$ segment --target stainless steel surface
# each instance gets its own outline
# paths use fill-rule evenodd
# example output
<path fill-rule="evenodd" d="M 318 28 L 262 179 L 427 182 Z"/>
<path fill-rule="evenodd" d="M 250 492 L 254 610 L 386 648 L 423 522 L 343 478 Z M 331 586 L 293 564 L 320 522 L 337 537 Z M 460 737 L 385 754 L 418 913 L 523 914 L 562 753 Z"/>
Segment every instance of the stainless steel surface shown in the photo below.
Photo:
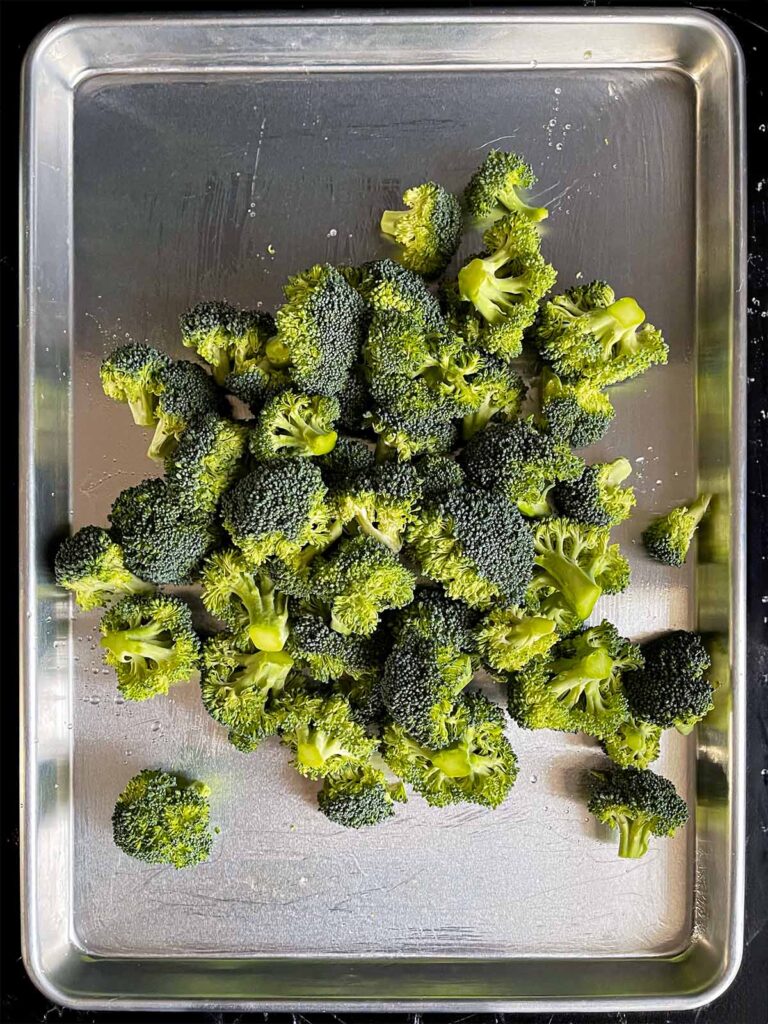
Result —
<path fill-rule="evenodd" d="M 22 589 L 25 959 L 35 981 L 59 1003 L 116 1007 L 626 1008 L 695 1006 L 716 996 L 739 966 L 742 919 L 743 613 L 743 77 L 739 47 L 719 21 L 694 12 L 559 11 L 441 15 L 68 21 L 47 31 L 28 56 L 25 85 L 24 190 Z M 98 617 L 76 614 L 51 584 L 50 542 L 68 526 L 103 521 L 117 491 L 155 470 L 145 459 L 146 436 L 100 393 L 97 364 L 117 341 L 145 339 L 180 356 L 175 317 L 189 302 L 213 295 L 272 308 L 286 274 L 317 261 L 361 260 L 385 252 L 374 218 L 409 182 L 433 175 L 456 190 L 492 144 L 519 149 L 533 161 L 550 214 L 544 246 L 563 283 L 602 276 L 636 296 L 671 342 L 670 366 L 615 390 L 618 421 L 596 454 L 627 454 L 634 464 L 639 514 L 619 532 L 635 571 L 630 593 L 597 609 L 635 637 L 672 626 L 707 629 L 720 649 L 718 708 L 696 737 L 666 737 L 660 766 L 696 808 L 688 829 L 635 864 L 616 859 L 614 838 L 588 819 L 573 779 L 601 756 L 587 739 L 509 729 L 522 769 L 510 800 L 496 813 L 465 806 L 438 813 L 414 796 L 392 824 L 360 835 L 339 830 L 315 812 L 313 786 L 290 771 L 284 751 L 271 743 L 251 759 L 235 753 L 201 707 L 195 683 L 141 706 L 122 705 L 95 648 Z M 132 863 L 112 846 L 109 820 L 115 797 L 131 774 L 148 765 L 174 766 L 210 780 L 220 835 L 211 863 L 186 873 Z M 718 493 L 712 524 L 685 570 L 665 570 L 643 558 L 636 540 L 650 515 L 692 495 L 699 485 Z"/>

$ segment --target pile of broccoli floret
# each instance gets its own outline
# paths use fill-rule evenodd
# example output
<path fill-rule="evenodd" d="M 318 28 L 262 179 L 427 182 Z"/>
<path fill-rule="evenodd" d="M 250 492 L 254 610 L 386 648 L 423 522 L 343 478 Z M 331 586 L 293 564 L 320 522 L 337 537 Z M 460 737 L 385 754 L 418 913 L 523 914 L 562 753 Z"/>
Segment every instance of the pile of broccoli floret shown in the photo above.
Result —
<path fill-rule="evenodd" d="M 650 771 L 667 727 L 687 734 L 712 706 L 709 658 L 699 635 L 678 630 L 638 646 L 594 612 L 602 595 L 622 593 L 629 585 L 629 565 L 610 533 L 636 505 L 627 459 L 588 463 L 580 450 L 602 438 L 615 416 L 608 389 L 667 360 L 667 344 L 636 301 L 599 280 L 553 294 L 557 273 L 543 255 L 540 225 L 548 210 L 529 205 L 523 192 L 536 182 L 530 167 L 516 155 L 492 149 L 459 198 L 432 181 L 406 190 L 402 210 L 384 212 L 380 225 L 396 256 L 354 266 L 316 265 L 290 278 L 275 314 L 204 301 L 180 316 L 181 340 L 201 361 L 174 360 L 145 344 L 122 345 L 103 359 L 100 378 L 106 395 L 128 406 L 136 424 L 153 431 L 147 454 L 165 470 L 117 495 L 106 527 L 84 526 L 58 548 L 54 575 L 85 611 L 104 606 L 100 642 L 125 700 L 146 701 L 199 674 L 201 705 L 243 755 L 253 755 L 267 737 L 279 737 L 297 772 L 316 782 L 318 810 L 338 825 L 355 828 L 386 822 L 411 790 L 435 808 L 465 801 L 494 809 L 507 798 L 519 771 L 504 707 L 518 727 L 584 733 L 600 744 L 615 766 L 593 776 L 590 809 L 621 834 L 620 856 L 643 855 L 650 835 L 669 835 L 685 821 L 686 809 L 671 783 Z M 181 867 L 207 858 L 211 844 L 207 787 L 149 768 L 131 781 L 114 809 L 114 842 L 132 857 Z M 688 508 L 674 510 L 645 529 L 648 552 L 667 565 L 681 565 L 710 499 L 705 494 Z M 195 584 L 217 630 L 200 628 L 189 604 L 163 587 Z M 465 230 L 482 230 L 482 250 L 434 286 L 453 258 Z"/>

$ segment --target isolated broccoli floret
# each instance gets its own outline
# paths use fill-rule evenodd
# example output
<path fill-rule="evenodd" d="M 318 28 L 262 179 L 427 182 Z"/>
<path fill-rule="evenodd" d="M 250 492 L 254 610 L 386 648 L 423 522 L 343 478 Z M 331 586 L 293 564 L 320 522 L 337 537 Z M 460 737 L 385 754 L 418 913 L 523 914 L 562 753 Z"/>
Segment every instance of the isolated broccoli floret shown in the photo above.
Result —
<path fill-rule="evenodd" d="M 183 345 L 195 351 L 202 360 L 211 366 L 214 380 L 222 386 L 231 373 L 239 374 L 263 362 L 265 344 L 275 333 L 275 321 L 271 314 L 254 310 L 240 310 L 225 302 L 211 301 L 197 304 L 180 316 L 179 321 Z"/>
<path fill-rule="evenodd" d="M 487 354 L 483 357 L 481 369 L 472 380 L 472 387 L 479 398 L 479 405 L 471 412 L 464 416 L 462 426 L 463 439 L 467 441 L 480 431 L 484 430 L 494 417 L 505 420 L 511 420 L 519 414 L 527 393 L 527 387 L 519 374 L 500 358 Z"/>
<path fill-rule="evenodd" d="M 496 671 L 513 672 L 521 669 L 536 657 L 545 656 L 558 640 L 554 622 L 546 617 L 531 615 L 517 607 L 492 609 L 480 622 L 476 631 L 477 647 L 484 663 Z"/>
<path fill-rule="evenodd" d="M 427 454 L 414 459 L 413 466 L 421 482 L 422 498 L 426 501 L 443 498 L 452 490 L 461 486 L 465 479 L 463 470 L 455 460 L 448 455 L 438 454 Z"/>
<path fill-rule="evenodd" d="M 293 659 L 284 651 L 243 650 L 237 638 L 231 634 L 221 633 L 210 638 L 203 647 L 201 670 L 201 694 L 204 707 L 211 717 L 230 731 L 230 742 L 243 752 L 252 752 L 264 738 L 275 733 L 283 720 L 280 700 L 294 665 Z"/>
<path fill-rule="evenodd" d="M 384 729 L 382 753 L 391 770 L 412 786 L 430 805 L 439 807 L 465 801 L 495 808 L 506 798 L 517 776 L 517 759 L 504 734 L 504 716 L 502 710 L 479 693 L 469 693 L 459 699 L 448 723 L 448 742 L 437 751 L 418 743 L 401 725 L 389 725 Z"/>
<path fill-rule="evenodd" d="M 349 703 L 340 695 L 325 696 L 313 694 L 305 690 L 298 690 L 286 697 L 283 703 L 285 717 L 281 726 L 281 739 L 293 750 L 295 767 L 303 775 L 315 779 L 346 774 L 350 770 L 367 764 L 377 745 L 361 725 L 354 721 Z"/>
<path fill-rule="evenodd" d="M 180 504 L 177 493 L 161 478 L 153 478 L 122 491 L 114 501 L 109 517 L 115 534 L 123 549 L 126 566 L 139 577 L 155 584 L 180 584 L 194 581 L 204 556 L 218 540 L 210 517 L 191 513 Z"/>
<path fill-rule="evenodd" d="M 712 708 L 714 688 L 706 676 L 711 664 L 710 658 L 698 633 L 681 630 L 666 633 L 643 644 L 641 648 L 645 663 L 644 667 L 625 676 L 624 686 L 631 713 L 637 719 L 666 728 L 673 726 L 684 735 L 690 733 L 697 722 L 703 719 Z"/>
<path fill-rule="evenodd" d="M 214 413 L 205 413 L 192 420 L 182 435 L 177 446 L 165 460 L 166 480 L 181 505 L 192 513 L 207 517 L 215 513 L 222 495 L 241 472 L 246 445 L 246 435 L 244 427 Z"/>
<path fill-rule="evenodd" d="M 375 631 L 381 612 L 389 608 L 399 608 L 409 603 L 413 597 L 414 577 L 391 550 L 367 534 L 342 540 L 325 559 L 314 561 L 312 575 L 315 592 L 320 599 L 328 603 L 331 609 L 331 626 L 342 634 L 355 633 L 367 635 Z"/>
<path fill-rule="evenodd" d="M 324 501 L 327 492 L 319 469 L 309 459 L 284 459 L 263 464 L 237 482 L 221 499 L 221 513 L 223 525 L 233 541 L 255 566 L 273 555 L 286 556 L 296 554 L 327 528 L 329 513 Z"/>
<path fill-rule="evenodd" d="M 552 493 L 554 503 L 560 514 L 579 522 L 597 526 L 615 525 L 628 518 L 637 501 L 632 486 L 621 486 L 633 470 L 627 458 L 620 458 L 608 463 L 598 463 L 587 466 L 579 478 L 558 482 Z"/>
<path fill-rule="evenodd" d="M 639 647 L 621 636 L 612 624 L 604 621 L 598 626 L 589 628 L 569 639 L 561 641 L 546 654 L 531 661 L 509 678 L 509 713 L 521 727 L 533 729 L 545 728 L 571 732 L 579 731 L 601 738 L 612 734 L 627 717 L 627 703 L 621 684 L 622 674 L 643 665 Z"/>
<path fill-rule="evenodd" d="M 457 433 L 455 424 L 440 411 L 411 415 L 396 413 L 377 406 L 369 415 L 370 426 L 377 436 L 376 458 L 380 461 L 396 458 L 403 461 L 408 461 L 422 454 L 443 454 L 449 452 L 454 445 Z"/>
<path fill-rule="evenodd" d="M 415 319 L 428 331 L 443 331 L 445 326 L 437 299 L 428 289 L 422 276 L 390 259 L 368 262 L 361 269 L 361 277 L 357 288 L 372 310 L 395 310 Z"/>
<path fill-rule="evenodd" d="M 207 610 L 226 623 L 235 634 L 241 647 L 246 648 L 250 645 L 265 651 L 282 651 L 288 635 L 288 598 L 276 590 L 274 583 L 264 566 L 254 569 L 242 553 L 232 548 L 215 551 L 207 560 L 202 571 L 202 599 Z"/>
<path fill-rule="evenodd" d="M 605 282 L 595 281 L 590 284 L 573 288 L 544 304 L 534 338 L 539 350 L 556 374 L 566 378 L 586 378 L 599 388 L 639 375 L 653 365 L 667 363 L 668 350 L 660 331 L 645 322 L 645 314 L 634 298 L 626 297 L 616 300 L 614 292 Z"/>
<path fill-rule="evenodd" d="M 666 565 L 676 567 L 684 564 L 696 531 L 708 508 L 713 495 L 703 494 L 689 505 L 675 508 L 665 516 L 655 519 L 643 533 L 643 542 L 648 553 L 656 560 Z"/>
<path fill-rule="evenodd" d="M 117 800 L 112 817 L 113 837 L 116 846 L 129 856 L 149 864 L 168 864 L 179 869 L 209 860 L 213 837 L 210 825 L 209 787 L 201 782 L 188 780 L 177 774 L 158 770 L 145 769 L 131 779 Z"/>
<path fill-rule="evenodd" d="M 151 347 L 141 344 L 131 344 L 115 348 L 103 361 L 100 368 L 100 377 L 104 393 L 110 398 L 129 405 L 134 421 L 137 425 L 147 427 L 154 426 L 156 422 L 155 410 L 158 396 L 162 390 L 161 375 L 171 362 L 168 356 Z"/>
<path fill-rule="evenodd" d="M 576 448 L 586 447 L 596 443 L 602 438 L 615 415 L 615 410 L 607 396 L 589 380 L 582 379 L 571 382 L 563 381 L 545 367 L 541 377 L 541 405 L 540 424 L 552 435 Z"/>
<path fill-rule="evenodd" d="M 524 202 L 518 190 L 532 188 L 536 181 L 532 168 L 517 155 L 491 148 L 483 162 L 472 176 L 464 192 L 464 203 L 468 214 L 476 220 L 485 221 L 503 216 L 509 211 L 515 212 L 534 222 L 539 222 L 549 216 L 545 207 L 534 207 Z"/>
<path fill-rule="evenodd" d="M 259 461 L 280 457 L 315 456 L 327 454 L 335 446 L 338 436 L 333 424 L 339 414 L 339 404 L 336 399 L 322 396 L 301 394 L 291 390 L 287 390 L 269 400 L 257 415 L 255 424 L 249 435 L 249 448 L 254 458 Z"/>
<path fill-rule="evenodd" d="M 139 595 L 124 598 L 104 614 L 100 624 L 105 663 L 116 669 L 119 690 L 127 700 L 140 701 L 167 693 L 171 685 L 188 681 L 199 665 L 200 642 L 193 628 L 190 607 L 178 598 L 165 595 Z"/>
<path fill-rule="evenodd" d="M 114 597 L 148 592 L 153 589 L 151 584 L 146 583 L 131 572 L 125 565 L 123 551 L 106 530 L 95 526 L 85 526 L 61 543 L 56 553 L 54 567 L 56 583 L 73 593 L 78 605 L 85 611 L 105 605 Z"/>
<path fill-rule="evenodd" d="M 660 742 L 662 730 L 660 726 L 638 720 L 630 717 L 613 732 L 602 739 L 602 746 L 605 752 L 614 763 L 623 768 L 645 769 L 660 756 Z"/>
<path fill-rule="evenodd" d="M 373 449 L 361 439 L 341 436 L 332 450 L 325 455 L 319 457 L 316 464 L 320 467 L 323 479 L 328 487 L 332 491 L 347 484 L 360 474 L 372 470 L 376 464 Z"/>
<path fill-rule="evenodd" d="M 155 410 L 157 424 L 148 452 L 150 458 L 161 461 L 171 454 L 183 433 L 194 419 L 205 413 L 218 412 L 221 404 L 221 395 L 212 378 L 202 366 L 188 361 L 180 360 L 172 363 L 161 371 L 159 378 L 160 389 Z"/>
<path fill-rule="evenodd" d="M 638 858 L 646 854 L 651 836 L 670 837 L 688 820 L 688 810 L 684 800 L 676 793 L 674 784 L 649 770 L 640 771 L 630 768 L 614 768 L 609 770 L 592 772 L 590 779 L 591 793 L 587 809 L 600 821 L 619 831 L 619 856 L 625 858 Z"/>
<path fill-rule="evenodd" d="M 366 324 L 366 310 L 364 301 L 335 268 L 326 264 L 315 266 L 289 279 L 284 287 L 285 303 L 276 313 L 277 335 L 266 344 L 266 356 L 276 368 L 286 368 L 293 384 L 298 390 L 330 396 L 338 395 L 346 385 L 351 368 L 358 355 Z"/>
<path fill-rule="evenodd" d="M 355 680 L 365 680 L 375 677 L 381 670 L 381 651 L 372 636 L 343 635 L 330 627 L 321 615 L 298 612 L 292 616 L 287 648 L 296 661 L 306 668 L 312 678 L 321 682 L 335 681 L 346 675 Z"/>
<path fill-rule="evenodd" d="M 403 203 L 408 209 L 404 211 L 386 210 L 382 215 L 380 225 L 382 231 L 401 246 L 399 256 L 405 267 L 428 277 L 436 276 L 442 271 L 458 248 L 462 231 L 462 213 L 459 201 L 443 187 L 431 181 L 405 190 L 402 199 Z"/>
<path fill-rule="evenodd" d="M 533 580 L 526 595 L 526 605 L 532 613 L 552 618 L 562 633 L 572 632 L 591 614 L 597 601 L 603 592 L 611 594 L 622 592 L 629 585 L 630 569 L 617 544 L 610 545 L 610 528 L 586 526 L 561 517 L 542 520 L 533 532 L 534 558 Z"/>
<path fill-rule="evenodd" d="M 409 529 L 408 541 L 424 575 L 443 584 L 449 596 L 478 608 L 486 608 L 495 602 L 521 604 L 532 574 L 532 545 L 531 536 L 519 511 L 503 496 L 466 485 L 451 492 L 437 504 L 426 506 Z"/>
<path fill-rule="evenodd" d="M 330 821 L 348 828 L 359 828 L 380 824 L 395 815 L 394 803 L 407 801 L 402 783 L 389 784 L 382 772 L 370 766 L 356 766 L 339 775 L 326 778 L 318 794 L 318 808 Z"/>
<path fill-rule="evenodd" d="M 338 485 L 333 494 L 333 507 L 341 522 L 349 528 L 353 525 L 359 532 L 369 535 L 395 552 L 401 549 L 406 529 L 416 516 L 421 496 L 421 481 L 410 464 L 384 463 L 374 467 L 370 472 L 357 475 L 346 485 Z"/>

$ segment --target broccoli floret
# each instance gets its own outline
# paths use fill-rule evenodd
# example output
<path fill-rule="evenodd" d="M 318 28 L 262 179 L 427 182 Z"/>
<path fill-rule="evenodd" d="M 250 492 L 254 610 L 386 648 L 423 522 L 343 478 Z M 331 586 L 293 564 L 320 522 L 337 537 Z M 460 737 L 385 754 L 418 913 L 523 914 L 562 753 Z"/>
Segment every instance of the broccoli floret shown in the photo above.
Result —
<path fill-rule="evenodd" d="M 333 425 L 339 414 L 339 403 L 335 398 L 305 395 L 290 390 L 277 395 L 266 403 L 258 415 L 253 429 L 249 435 L 249 447 L 252 455 L 259 461 L 280 457 L 314 456 L 327 454 L 335 446 L 338 435 Z"/>
<path fill-rule="evenodd" d="M 361 277 L 357 288 L 372 310 L 395 310 L 417 320 L 426 330 L 440 332 L 444 330 L 445 326 L 438 301 L 427 288 L 423 277 L 389 258 L 366 263 L 361 269 Z"/>
<path fill-rule="evenodd" d="M 570 632 L 588 618 L 602 593 L 614 594 L 623 591 L 629 585 L 630 569 L 617 544 L 610 545 L 610 528 L 586 526 L 564 518 L 554 517 L 541 522 L 534 531 L 534 561 L 533 580 L 526 596 L 526 604 L 532 613 L 553 618 L 560 632 Z"/>
<path fill-rule="evenodd" d="M 249 410 L 255 415 L 259 413 L 265 403 L 291 387 L 291 380 L 286 370 L 277 368 L 265 362 L 238 373 L 231 373 L 224 382 L 225 390 L 248 406 Z"/>
<path fill-rule="evenodd" d="M 176 448 L 165 460 L 166 480 L 181 505 L 195 515 L 210 516 L 216 512 L 221 497 L 240 473 L 246 446 L 246 435 L 243 426 L 212 413 L 205 413 L 193 419 L 182 435 Z"/>
<path fill-rule="evenodd" d="M 332 629 L 320 614 L 298 613 L 292 616 L 290 633 L 287 648 L 297 662 L 307 669 L 312 678 L 321 682 L 335 681 L 346 675 L 355 680 L 366 680 L 377 676 L 381 668 L 381 654 L 374 638 L 355 635 L 343 635 Z"/>
<path fill-rule="evenodd" d="M 243 651 L 237 637 L 222 632 L 210 638 L 203 647 L 201 673 L 201 696 L 206 710 L 213 719 L 226 727 L 230 732 L 230 742 L 243 752 L 251 752 L 256 749 L 261 740 L 276 733 L 283 720 L 280 701 L 294 664 L 293 660 L 285 651 Z"/>
<path fill-rule="evenodd" d="M 616 300 L 613 290 L 604 282 L 598 281 L 573 288 L 544 305 L 534 338 L 542 355 L 551 365 L 554 372 L 565 378 L 587 378 L 598 388 L 639 375 L 653 365 L 667 363 L 668 349 L 660 332 L 645 321 L 645 314 L 634 298 L 627 297 Z"/>
<path fill-rule="evenodd" d="M 545 366 L 541 378 L 541 425 L 552 435 L 576 448 L 586 447 L 596 443 L 602 438 L 615 415 L 615 411 L 608 397 L 589 380 L 583 379 L 572 382 L 563 382 Z"/>
<path fill-rule="evenodd" d="M 256 566 L 272 555 L 289 556 L 297 554 L 301 548 L 312 543 L 328 526 L 329 513 L 324 501 L 327 492 L 319 469 L 309 459 L 284 459 L 261 465 L 237 482 L 223 497 L 221 503 L 222 522 L 233 541 Z"/>
<path fill-rule="evenodd" d="M 462 214 L 460 202 L 443 187 L 431 181 L 405 190 L 402 199 L 403 203 L 408 209 L 404 211 L 386 210 L 382 215 L 380 225 L 382 232 L 400 245 L 400 260 L 406 268 L 428 277 L 436 276 L 444 269 L 458 247 L 462 231 Z"/>
<path fill-rule="evenodd" d="M 201 643 L 193 628 L 189 606 L 178 598 L 165 595 L 139 595 L 126 597 L 105 613 L 100 624 L 105 663 L 116 669 L 119 690 L 127 700 L 140 701 L 167 693 L 171 685 L 188 681 L 198 668 Z"/>
<path fill-rule="evenodd" d="M 169 864 L 178 869 L 190 866 L 208 860 L 213 843 L 213 833 L 210 828 L 209 786 L 201 782 L 188 780 L 177 774 L 158 770 L 145 769 L 130 780 L 117 800 L 112 817 L 113 837 L 116 846 L 129 856 L 149 864 Z"/>
<path fill-rule="evenodd" d="M 521 604 L 531 578 L 533 546 L 531 536 L 519 511 L 502 496 L 469 486 L 454 489 L 437 504 L 425 507 L 409 529 L 408 540 L 425 576 L 443 584 L 449 596 L 478 608 L 485 608 L 496 602 Z"/>
<path fill-rule="evenodd" d="M 442 281 L 439 289 L 440 301 L 447 329 L 463 337 L 468 346 L 481 349 L 508 362 L 518 357 L 522 351 L 524 331 L 532 324 L 536 315 L 537 303 L 520 301 L 507 308 L 505 316 L 494 323 L 488 322 L 478 311 L 473 304 L 462 296 L 458 279 Z M 486 252 L 475 258 L 485 258 Z"/>
<path fill-rule="evenodd" d="M 426 501 L 443 498 L 452 490 L 461 486 L 464 481 L 464 472 L 457 462 L 449 456 L 440 454 L 427 454 L 418 458 L 413 462 L 413 466 L 421 482 L 422 498 Z"/>
<path fill-rule="evenodd" d="M 366 765 L 377 746 L 376 741 L 368 736 L 362 726 L 354 721 L 349 703 L 341 695 L 319 696 L 301 689 L 285 697 L 283 704 L 285 717 L 281 727 L 281 738 L 294 752 L 294 765 L 301 774 L 313 779 L 342 775 L 354 768 Z"/>
<path fill-rule="evenodd" d="M 532 188 L 536 181 L 532 168 L 517 155 L 491 148 L 483 162 L 472 176 L 464 192 L 464 204 L 469 215 L 479 221 L 495 220 L 510 211 L 516 212 L 532 222 L 538 222 L 549 216 L 545 207 L 534 207 L 524 202 L 518 190 Z"/>
<path fill-rule="evenodd" d="M 318 808 L 332 822 L 348 828 L 359 828 L 380 824 L 394 815 L 394 803 L 406 801 L 404 787 L 400 784 L 388 784 L 383 773 L 369 766 L 351 768 L 343 774 L 325 779 L 318 795 Z"/>
<path fill-rule="evenodd" d="M 287 597 L 276 590 L 273 580 L 262 567 L 255 570 L 240 552 L 230 548 L 214 552 L 205 563 L 202 573 L 202 599 L 207 610 L 213 615 L 223 620 L 234 632 L 240 645 L 246 649 L 251 644 L 260 650 L 273 652 L 283 650 L 289 631 Z"/>
<path fill-rule="evenodd" d="M 472 386 L 480 400 L 478 407 L 464 416 L 462 427 L 464 441 L 470 440 L 476 433 L 483 430 L 494 417 L 507 420 L 511 420 L 519 414 L 527 393 L 527 388 L 521 376 L 506 363 L 497 357 L 485 355 L 482 362 L 482 367 L 472 381 Z"/>
<path fill-rule="evenodd" d="M 421 495 L 420 479 L 410 464 L 384 463 L 356 477 L 349 484 L 337 486 L 333 495 L 333 507 L 341 522 L 348 526 L 352 524 L 362 533 L 369 535 L 395 552 L 401 549 L 406 529 L 416 516 Z"/>
<path fill-rule="evenodd" d="M 274 318 L 269 313 L 252 310 L 239 310 L 225 302 L 200 302 L 179 317 L 182 341 L 185 346 L 194 350 L 202 360 L 211 366 L 215 381 L 222 386 L 230 374 L 243 372 L 263 361 L 265 344 L 274 335 L 276 328 Z"/>
<path fill-rule="evenodd" d="M 368 420 L 371 427 L 377 436 L 376 457 L 378 461 L 385 461 L 391 458 L 407 461 L 423 454 L 441 454 L 449 452 L 454 446 L 457 433 L 455 424 L 449 419 L 445 419 L 443 411 L 434 411 L 412 415 L 400 414 L 378 407 L 369 414 Z"/>
<path fill-rule="evenodd" d="M 621 485 L 632 473 L 632 466 L 626 458 L 620 458 L 608 463 L 598 463 L 586 467 L 579 478 L 559 482 L 551 494 L 559 513 L 579 522 L 597 526 L 605 526 L 617 524 L 628 518 L 636 502 L 633 487 Z"/>
<path fill-rule="evenodd" d="M 479 693 L 465 694 L 457 704 L 448 723 L 449 732 L 448 743 L 436 751 L 421 745 L 399 725 L 389 725 L 384 729 L 382 754 L 390 768 L 421 795 L 430 805 L 438 807 L 465 801 L 495 808 L 506 798 L 517 776 L 517 760 L 504 734 L 504 716 L 502 711 Z"/>
<path fill-rule="evenodd" d="M 54 567 L 55 580 L 58 585 L 72 591 L 79 606 L 86 611 L 105 605 L 114 597 L 150 592 L 153 585 L 144 582 L 126 568 L 122 549 L 103 528 L 92 526 L 85 526 L 63 541 L 56 552 Z"/>
<path fill-rule="evenodd" d="M 545 728 L 571 732 L 579 731 L 601 738 L 612 734 L 627 717 L 627 702 L 621 686 L 622 674 L 643 664 L 639 647 L 621 636 L 612 624 L 604 620 L 599 626 L 588 628 L 573 638 L 561 641 L 547 655 L 539 656 L 509 678 L 509 713 L 521 727 L 533 729 Z"/>
<path fill-rule="evenodd" d="M 601 822 L 619 830 L 619 856 L 625 858 L 638 858 L 646 854 L 651 836 L 671 836 L 688 820 L 688 810 L 684 800 L 676 793 L 674 784 L 649 770 L 640 771 L 630 768 L 614 768 L 609 770 L 591 773 L 590 783 L 591 793 L 587 809 Z"/>
<path fill-rule="evenodd" d="M 554 622 L 546 617 L 530 615 L 518 607 L 492 609 L 479 624 L 476 633 L 477 646 L 484 663 L 496 671 L 513 672 L 521 669 L 536 657 L 545 656 L 558 640 Z"/>
<path fill-rule="evenodd" d="M 188 361 L 180 360 L 172 363 L 161 371 L 159 378 L 160 389 L 155 410 L 157 424 L 148 452 L 150 458 L 161 461 L 173 452 L 182 434 L 193 420 L 202 414 L 219 411 L 221 404 L 221 395 L 212 378 L 200 365 Z"/>
<path fill-rule="evenodd" d="M 676 567 L 684 564 L 696 531 L 708 508 L 713 495 L 703 494 L 689 505 L 675 508 L 665 516 L 655 519 L 642 534 L 643 542 L 648 553 L 651 557 L 665 565 Z"/>
<path fill-rule="evenodd" d="M 372 404 L 372 399 L 366 381 L 364 368 L 360 365 L 355 365 L 350 372 L 346 383 L 337 396 L 339 405 L 338 426 L 352 433 L 364 433 L 366 415 Z"/>
<path fill-rule="evenodd" d="M 365 302 L 334 267 L 327 265 L 317 265 L 289 279 L 284 288 L 286 303 L 276 312 L 277 334 L 266 345 L 266 355 L 276 368 L 285 368 L 297 390 L 329 396 L 337 396 L 346 385 L 351 368 L 359 353 L 367 320 Z"/>
<path fill-rule="evenodd" d="M 320 468 L 324 481 L 331 491 L 346 485 L 356 477 L 361 474 L 372 470 L 376 464 L 373 449 L 360 438 L 338 437 L 337 443 L 331 451 L 317 459 L 317 464 Z"/>
<path fill-rule="evenodd" d="M 218 539 L 209 516 L 193 515 L 180 504 L 177 493 L 160 478 L 146 480 L 121 492 L 113 504 L 109 517 L 118 540 L 122 546 L 126 566 L 139 577 L 155 584 L 181 584 L 195 581 L 202 560 Z"/>
<path fill-rule="evenodd" d="M 630 717 L 613 732 L 602 739 L 602 747 L 609 758 L 620 767 L 643 770 L 659 757 L 662 727 Z"/>
<path fill-rule="evenodd" d="M 397 558 L 391 550 L 367 534 L 342 540 L 324 560 L 318 559 L 312 563 L 312 575 L 315 592 L 320 599 L 331 605 L 331 627 L 342 634 L 355 633 L 366 635 L 373 633 L 378 624 L 380 613 L 389 608 L 399 608 L 409 603 L 413 596 L 414 576 Z"/>
<path fill-rule="evenodd" d="M 100 377 L 104 393 L 112 399 L 129 405 L 134 421 L 137 425 L 146 427 L 155 426 L 157 397 L 162 392 L 161 374 L 171 363 L 169 357 L 153 348 L 140 344 L 130 344 L 117 348 L 106 357 L 100 366 Z"/>
<path fill-rule="evenodd" d="M 666 728 L 673 726 L 684 735 L 690 733 L 697 722 L 703 719 L 713 706 L 713 686 L 706 677 L 711 661 L 700 636 L 693 632 L 680 630 L 666 633 L 642 645 L 645 664 L 641 670 L 626 674 L 624 686 L 631 713 L 637 719 Z"/>
<path fill-rule="evenodd" d="M 474 437 L 463 451 L 459 460 L 469 480 L 477 486 L 502 493 L 509 501 L 514 502 L 523 514 L 530 517 L 550 515 L 549 494 L 557 482 L 580 477 L 584 468 L 583 460 L 574 454 L 566 444 L 549 435 L 538 430 L 530 419 L 494 424 Z"/>
<path fill-rule="evenodd" d="M 480 617 L 479 612 L 463 603 L 451 600 L 441 587 L 420 586 L 415 591 L 413 601 L 406 607 L 391 615 L 391 625 L 395 639 L 410 631 L 433 640 L 448 658 L 452 653 L 475 653 L 477 647 L 475 629 Z"/>

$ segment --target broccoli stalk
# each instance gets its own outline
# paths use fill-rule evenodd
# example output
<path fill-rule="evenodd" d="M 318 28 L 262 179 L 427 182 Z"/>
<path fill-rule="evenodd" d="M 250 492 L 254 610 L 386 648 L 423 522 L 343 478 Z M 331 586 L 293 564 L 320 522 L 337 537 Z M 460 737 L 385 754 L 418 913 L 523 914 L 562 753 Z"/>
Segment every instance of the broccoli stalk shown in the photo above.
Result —
<path fill-rule="evenodd" d="M 333 428 L 333 421 L 339 416 L 339 402 L 334 398 L 304 395 L 293 391 L 284 391 L 267 402 L 257 417 L 255 428 L 250 437 L 250 449 L 255 458 L 260 460 L 283 456 L 316 456 L 325 455 L 333 449 L 337 440 L 337 433 Z"/>
<path fill-rule="evenodd" d="M 253 571 L 246 558 L 231 549 L 215 552 L 208 560 L 203 571 L 203 602 L 208 610 L 222 619 L 245 640 L 245 636 L 259 650 L 271 652 L 281 651 L 284 647 L 289 633 L 287 597 L 276 590 L 273 580 L 265 571 Z"/>

